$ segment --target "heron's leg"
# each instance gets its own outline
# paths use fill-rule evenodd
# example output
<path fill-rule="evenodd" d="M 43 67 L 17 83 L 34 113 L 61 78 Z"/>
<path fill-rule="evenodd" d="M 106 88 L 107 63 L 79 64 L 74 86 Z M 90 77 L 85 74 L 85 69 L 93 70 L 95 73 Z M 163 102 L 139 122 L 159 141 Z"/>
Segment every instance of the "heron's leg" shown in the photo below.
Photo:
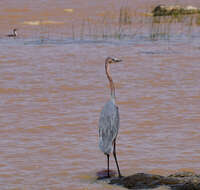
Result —
<path fill-rule="evenodd" d="M 113 153 L 117 167 L 118 171 L 119 178 L 123 177 L 122 176 L 120 172 L 119 166 L 117 161 L 116 152 L 116 138 L 114 141 Z"/>
<path fill-rule="evenodd" d="M 106 177 L 110 177 L 109 168 L 109 154 L 105 154 L 107 155 L 107 172 L 108 176 Z"/>
<path fill-rule="evenodd" d="M 107 158 L 107 164 L 108 168 L 107 173 L 108 171 L 108 176 L 106 177 L 110 177 L 110 173 L 109 169 L 110 171 L 109 166 L 109 161 L 110 155 L 108 154 L 106 154 Z"/>

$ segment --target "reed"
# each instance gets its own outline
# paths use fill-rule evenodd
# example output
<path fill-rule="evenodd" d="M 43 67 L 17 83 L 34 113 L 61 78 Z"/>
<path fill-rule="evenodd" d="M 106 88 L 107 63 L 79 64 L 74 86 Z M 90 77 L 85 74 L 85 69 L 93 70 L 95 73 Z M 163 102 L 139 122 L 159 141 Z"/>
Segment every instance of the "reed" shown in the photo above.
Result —
<path fill-rule="evenodd" d="M 111 11 L 106 11 L 100 15 L 96 17 L 91 17 L 81 18 L 78 22 L 72 19 L 71 27 L 71 31 L 70 33 L 68 24 L 66 30 L 69 31 L 68 35 L 65 31 L 62 36 L 62 40 L 69 38 L 73 40 L 83 40 L 87 39 L 92 40 L 121 40 L 125 39 L 129 40 L 138 37 L 145 37 L 150 39 L 150 40 L 169 39 L 174 36 L 182 34 L 186 35 L 190 35 L 194 27 L 200 27 L 200 18 L 199 14 L 195 15 L 190 14 L 184 15 L 177 15 L 155 16 L 151 15 L 148 9 L 142 13 L 132 9 L 127 5 L 122 5 L 118 11 L 115 10 Z M 55 36 L 50 32 L 53 28 L 48 25 L 39 25 L 39 39 L 42 41 L 47 40 Z M 40 23 L 44 23 L 41 20 Z M 64 24 L 63 27 L 66 27 Z"/>
<path fill-rule="evenodd" d="M 119 19 L 119 24 L 122 25 L 130 25 L 132 22 L 132 16 L 131 11 L 129 7 L 122 7 L 120 8 Z"/>

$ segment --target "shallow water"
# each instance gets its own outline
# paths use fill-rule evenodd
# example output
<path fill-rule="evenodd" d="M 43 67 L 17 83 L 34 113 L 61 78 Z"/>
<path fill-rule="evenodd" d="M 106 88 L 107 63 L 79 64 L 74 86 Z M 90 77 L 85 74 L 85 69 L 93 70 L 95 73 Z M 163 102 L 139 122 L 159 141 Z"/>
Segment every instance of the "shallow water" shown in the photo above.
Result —
<path fill-rule="evenodd" d="M 100 151 L 98 147 L 98 118 L 102 107 L 109 98 L 108 82 L 104 70 L 104 61 L 107 56 L 115 56 L 122 59 L 123 63 L 110 67 L 116 87 L 117 104 L 119 105 L 121 123 L 117 145 L 118 158 L 123 175 L 127 175 L 137 172 L 146 172 L 166 175 L 181 170 L 200 172 L 200 133 L 200 74 L 200 38 L 199 27 L 195 26 L 187 33 L 181 31 L 173 34 L 168 38 L 160 38 L 153 41 L 146 27 L 132 39 L 71 39 L 71 28 L 67 29 L 66 14 L 60 10 L 66 8 L 75 10 L 69 17 L 80 23 L 80 15 L 88 17 L 109 8 L 114 4 L 116 9 L 123 5 L 122 1 L 115 5 L 113 0 L 107 7 L 104 1 L 88 1 L 90 9 L 79 0 L 68 3 L 61 1 L 55 6 L 55 1 L 50 0 L 28 3 L 22 0 L 7 5 L 4 0 L 0 4 L 1 15 L 0 30 L 1 34 L 0 45 L 0 151 L 0 189 L 6 189 L 83 189 L 123 189 L 119 187 L 112 187 L 102 182 L 96 182 L 96 173 L 106 167 L 106 158 Z M 21 24 L 25 21 L 41 20 L 55 20 L 66 23 L 62 25 L 38 26 L 32 26 Z M 20 37 L 16 39 L 8 39 L 4 36 L 15 26 L 19 29 Z M 138 1 L 131 7 L 139 7 L 141 11 L 156 4 L 156 1 L 147 1 L 146 7 Z M 41 38 L 42 32 L 48 30 L 48 38 Z M 114 160 L 111 156 L 111 168 L 116 169 Z M 69 36 L 62 35 L 62 31 L 69 31 Z M 198 1 L 193 1 L 194 5 L 199 6 Z M 187 0 L 181 3 L 187 4 Z"/>

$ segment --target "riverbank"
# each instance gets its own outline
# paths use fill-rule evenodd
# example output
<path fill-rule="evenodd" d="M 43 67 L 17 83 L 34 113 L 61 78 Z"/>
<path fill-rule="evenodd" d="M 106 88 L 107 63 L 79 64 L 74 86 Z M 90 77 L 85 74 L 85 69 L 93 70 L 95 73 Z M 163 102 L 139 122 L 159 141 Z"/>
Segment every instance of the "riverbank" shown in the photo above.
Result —
<path fill-rule="evenodd" d="M 172 174 L 168 176 L 155 175 L 153 174 L 137 173 L 126 177 L 118 178 L 112 178 L 109 183 L 109 184 L 120 185 L 126 188 L 131 189 L 152 189 L 157 188 L 161 186 L 165 186 L 171 190 L 199 190 L 200 188 L 200 175 L 190 172 L 180 172 L 178 173 Z"/>

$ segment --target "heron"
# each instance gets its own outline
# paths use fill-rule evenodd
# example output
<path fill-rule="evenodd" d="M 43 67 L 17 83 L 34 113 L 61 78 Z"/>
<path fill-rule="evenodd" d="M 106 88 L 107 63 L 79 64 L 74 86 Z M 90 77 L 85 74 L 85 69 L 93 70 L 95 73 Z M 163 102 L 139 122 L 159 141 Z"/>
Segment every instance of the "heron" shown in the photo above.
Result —
<path fill-rule="evenodd" d="M 19 30 L 15 28 L 14 27 L 13 32 L 14 33 L 6 35 L 8 37 L 17 37 L 17 30 Z"/>
<path fill-rule="evenodd" d="M 114 83 L 111 76 L 109 72 L 110 66 L 110 64 L 121 62 L 122 60 L 115 58 L 108 57 L 105 61 L 105 70 L 109 83 L 111 91 L 110 98 L 110 99 L 104 106 L 100 114 L 99 123 L 99 147 L 102 152 L 107 156 L 107 175 L 108 179 L 110 177 L 109 168 L 109 160 L 110 154 L 113 149 L 113 154 L 116 164 L 118 172 L 118 176 L 122 178 L 119 167 L 116 154 L 116 139 L 118 134 L 119 124 L 120 119 L 119 116 L 119 111 L 118 107 L 115 102 L 116 97 L 115 96 L 115 88 Z"/>

